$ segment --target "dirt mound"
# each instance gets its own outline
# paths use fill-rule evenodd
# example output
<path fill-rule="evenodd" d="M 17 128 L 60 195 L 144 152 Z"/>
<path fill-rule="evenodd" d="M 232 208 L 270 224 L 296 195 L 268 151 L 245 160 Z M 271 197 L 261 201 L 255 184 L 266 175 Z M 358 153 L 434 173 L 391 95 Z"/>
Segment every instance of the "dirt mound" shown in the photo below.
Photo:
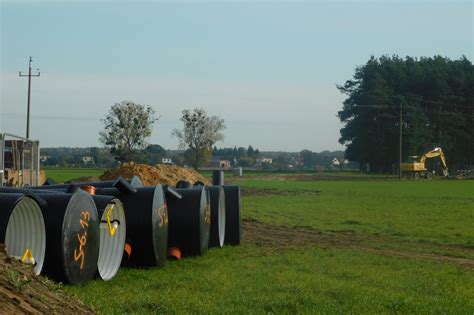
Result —
<path fill-rule="evenodd" d="M 93 310 L 83 304 L 79 299 L 70 296 L 66 294 L 61 290 L 59 285 L 41 276 L 35 276 L 31 265 L 27 265 L 7 256 L 4 245 L 0 243 L 0 314 L 94 314 Z"/>
<path fill-rule="evenodd" d="M 175 185 L 178 181 L 182 180 L 190 182 L 192 184 L 199 181 L 209 185 L 210 181 L 192 169 L 184 168 L 173 165 L 159 165 L 153 166 L 142 164 L 138 164 L 131 162 L 130 163 L 126 163 L 117 168 L 109 170 L 99 177 L 103 181 L 108 180 L 112 180 L 120 176 L 126 178 L 130 178 L 134 176 L 139 176 L 145 186 L 162 184 L 165 185 Z"/>

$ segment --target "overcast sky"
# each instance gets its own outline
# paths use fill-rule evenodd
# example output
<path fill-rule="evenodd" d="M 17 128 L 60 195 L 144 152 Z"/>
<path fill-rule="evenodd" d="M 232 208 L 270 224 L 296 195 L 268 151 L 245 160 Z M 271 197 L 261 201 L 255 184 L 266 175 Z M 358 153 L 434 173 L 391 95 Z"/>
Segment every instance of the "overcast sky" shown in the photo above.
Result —
<path fill-rule="evenodd" d="M 210 114 L 220 116 L 226 120 L 225 141 L 216 145 L 229 147 L 251 145 L 262 150 L 300 151 L 305 148 L 314 151 L 344 149 L 338 142 L 341 125 L 336 115 L 344 99 L 335 86 L 352 78 L 356 66 L 362 65 L 373 55 L 426 56 L 441 55 L 457 60 L 463 55 L 473 62 L 473 1 L 307 1 L 303 2 L 203 1 L 16 1 L 0 0 L 1 30 L 0 132 L 7 132 L 25 136 L 26 126 L 27 78 L 18 78 L 18 71 L 28 72 L 28 56 L 33 56 L 33 67 L 41 69 L 41 77 L 32 79 L 31 137 L 40 140 L 43 147 L 60 146 L 98 146 L 98 132 L 104 128 L 100 120 L 114 103 L 126 100 L 151 105 L 161 117 L 149 141 L 170 149 L 177 148 L 177 140 L 171 137 L 172 128 L 180 127 L 179 119 L 182 109 L 202 107 Z"/>

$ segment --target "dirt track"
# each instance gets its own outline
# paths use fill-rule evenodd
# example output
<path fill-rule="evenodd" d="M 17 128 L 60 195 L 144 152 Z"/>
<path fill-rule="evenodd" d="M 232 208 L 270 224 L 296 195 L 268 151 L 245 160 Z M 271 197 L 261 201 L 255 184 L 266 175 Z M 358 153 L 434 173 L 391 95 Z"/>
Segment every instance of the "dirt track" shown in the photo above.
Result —
<path fill-rule="evenodd" d="M 444 245 L 421 242 L 413 242 L 373 235 L 364 235 L 358 234 L 352 231 L 321 231 L 308 227 L 300 227 L 302 226 L 291 227 L 269 224 L 253 220 L 243 220 L 242 225 L 242 230 L 243 244 L 251 244 L 260 246 L 268 251 L 314 246 L 327 249 L 336 248 L 341 248 L 359 250 L 382 255 L 406 258 L 423 259 L 452 264 L 469 269 L 474 269 L 474 259 L 459 257 L 465 255 L 471 256 L 474 255 L 474 248 L 457 245 Z"/>

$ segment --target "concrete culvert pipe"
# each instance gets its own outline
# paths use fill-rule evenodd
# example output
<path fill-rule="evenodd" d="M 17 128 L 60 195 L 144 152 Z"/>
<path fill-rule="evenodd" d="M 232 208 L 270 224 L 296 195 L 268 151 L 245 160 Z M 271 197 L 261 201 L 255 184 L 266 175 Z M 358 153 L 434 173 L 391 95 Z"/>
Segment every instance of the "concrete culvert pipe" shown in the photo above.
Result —
<path fill-rule="evenodd" d="M 32 196 L 26 196 L 22 194 L 10 193 L 0 193 L 0 242 L 5 244 L 8 255 L 16 258 L 26 263 L 34 264 L 34 271 L 37 275 L 41 273 L 45 257 L 46 247 L 46 230 L 42 211 L 38 203 L 38 197 Z"/>
<path fill-rule="evenodd" d="M 168 230 L 168 211 L 162 186 L 154 186 L 138 188 L 133 192 L 125 189 L 122 191 L 116 188 L 97 188 L 96 195 L 106 195 L 118 197 L 123 204 L 127 225 L 126 236 L 130 241 L 129 245 L 131 254 L 129 259 L 127 265 L 139 267 L 163 266 L 166 260 L 167 254 Z"/>
<path fill-rule="evenodd" d="M 178 248 L 181 252 L 183 256 L 190 256 L 203 255 L 207 250 L 209 245 L 209 241 L 211 217 L 211 213 L 208 200 L 208 193 L 204 187 L 197 187 L 190 189 L 175 189 L 183 198 L 177 199 L 170 198 L 167 200 L 169 213 L 169 227 L 168 248 Z"/>
<path fill-rule="evenodd" d="M 97 264 L 99 277 L 104 280 L 109 280 L 113 278 L 119 270 L 122 258 L 126 235 L 126 220 L 123 206 L 119 199 L 112 196 L 99 196 L 97 195 L 92 197 L 97 208 L 99 219 L 100 217 L 100 241 L 98 262 Z"/>
<path fill-rule="evenodd" d="M 225 196 L 224 189 L 220 186 L 208 186 L 207 188 L 209 193 L 211 214 L 211 221 L 210 232 L 209 247 L 223 247 L 224 245 L 226 226 L 226 211 Z"/>
<path fill-rule="evenodd" d="M 99 220 L 97 210 L 95 204 L 90 195 L 83 191 L 79 191 L 73 194 L 57 193 L 47 193 L 39 194 L 40 197 L 46 201 L 47 205 L 42 207 L 46 228 L 47 235 L 46 255 L 43 272 L 43 274 L 55 280 L 73 284 L 83 283 L 94 278 L 97 271 L 97 265 L 99 254 Z"/>
<path fill-rule="evenodd" d="M 223 187 L 225 195 L 226 221 L 225 227 L 226 227 L 224 244 L 233 245 L 239 245 L 241 240 L 241 203 L 240 186 L 225 185 L 221 187 Z"/>

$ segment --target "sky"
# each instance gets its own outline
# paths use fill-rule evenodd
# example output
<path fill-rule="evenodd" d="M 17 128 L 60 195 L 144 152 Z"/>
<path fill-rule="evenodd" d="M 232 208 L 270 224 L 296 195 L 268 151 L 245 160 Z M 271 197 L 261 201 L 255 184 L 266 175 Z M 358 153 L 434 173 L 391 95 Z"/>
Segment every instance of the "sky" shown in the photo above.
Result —
<path fill-rule="evenodd" d="M 148 141 L 172 149 L 178 148 L 178 141 L 170 135 L 173 129 L 183 127 L 179 119 L 183 109 L 203 108 L 211 115 L 221 116 L 226 122 L 225 138 L 217 147 L 252 146 L 263 151 L 338 150 L 345 149 L 338 141 L 342 125 L 336 116 L 345 98 L 336 87 L 353 77 L 356 67 L 365 64 L 371 56 L 393 55 L 418 57 L 440 55 L 455 59 L 465 56 L 472 62 L 474 58 L 474 1 L 198 1 L 24 1 L 0 0 L 0 131 L 24 136 L 26 132 L 27 78 L 18 76 L 18 72 L 28 73 L 28 56 L 33 56 L 33 70 L 40 69 L 41 76 L 32 78 L 30 138 L 39 139 L 42 147 L 73 146 L 101 146 L 98 133 L 103 130 L 102 120 L 113 104 L 126 100 L 152 106 L 160 117 Z"/>

